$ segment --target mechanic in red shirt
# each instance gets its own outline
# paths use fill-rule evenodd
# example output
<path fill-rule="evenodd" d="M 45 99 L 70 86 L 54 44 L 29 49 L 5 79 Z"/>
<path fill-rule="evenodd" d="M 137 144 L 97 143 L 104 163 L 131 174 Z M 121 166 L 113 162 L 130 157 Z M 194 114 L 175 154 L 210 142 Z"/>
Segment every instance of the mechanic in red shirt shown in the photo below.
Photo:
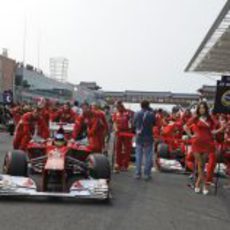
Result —
<path fill-rule="evenodd" d="M 221 154 L 224 142 L 225 134 L 225 129 L 223 129 L 223 130 L 217 133 L 216 132 L 215 139 L 215 143 L 214 141 L 215 147 L 215 151 L 211 152 L 210 152 L 208 160 L 207 168 L 206 183 L 210 184 L 214 184 L 213 183 L 214 172 L 216 167 L 218 154 Z M 225 118 L 225 116 L 220 114 L 212 114 L 211 117 L 214 122 L 216 128 L 218 129 L 226 125 L 227 121 Z"/>
<path fill-rule="evenodd" d="M 120 170 L 127 171 L 129 166 L 130 159 L 132 148 L 132 139 L 134 135 L 132 131 L 133 131 L 133 118 L 134 113 L 131 111 L 126 109 L 123 104 L 122 101 L 118 101 L 116 105 L 117 110 L 113 115 L 113 119 L 114 129 L 116 137 L 115 149 L 116 163 L 115 172 L 119 172 Z"/>
<path fill-rule="evenodd" d="M 168 124 L 166 126 L 166 123 L 162 131 L 162 135 L 164 140 L 168 145 L 169 147 L 169 151 L 171 152 L 179 148 L 181 148 L 183 149 L 184 147 L 181 141 L 184 129 L 183 128 L 183 123 L 182 119 L 180 115 L 180 111 L 179 107 L 176 106 L 172 108 L 172 113 L 168 120 Z"/>
<path fill-rule="evenodd" d="M 154 141 L 154 152 L 156 152 L 157 154 L 158 144 L 161 143 L 162 137 L 162 128 L 164 124 L 164 114 L 162 109 L 158 109 L 158 111 L 157 111 L 155 116 L 156 122 L 155 126 L 153 126 L 153 130 L 152 130 Z M 158 156 L 155 159 L 155 165 L 159 170 L 160 168 L 160 166 Z"/>
<path fill-rule="evenodd" d="M 60 104 L 57 102 L 53 103 L 50 107 L 49 116 L 49 120 L 50 122 L 54 122 L 58 121 L 58 117 L 60 109 Z"/>
<path fill-rule="evenodd" d="M 55 120 L 58 120 L 59 122 L 70 123 L 74 123 L 75 121 L 77 116 L 75 112 L 71 109 L 70 103 L 65 103 L 62 108 L 61 108 L 57 114 L 57 117 L 55 117 Z"/>
<path fill-rule="evenodd" d="M 157 146 L 160 141 L 161 143 L 163 136 L 162 138 L 162 133 L 165 127 L 168 125 L 169 121 L 169 116 L 167 112 L 162 110 L 163 109 L 159 109 L 156 113 L 156 117 L 155 115 L 156 120 L 156 124 L 153 128 L 153 134 L 155 147 L 155 151 L 157 151 Z"/>
<path fill-rule="evenodd" d="M 41 113 L 42 116 L 48 126 L 49 126 L 50 116 L 50 109 L 51 105 L 50 101 L 46 99 L 47 100 L 43 100 L 45 101 L 41 103 L 40 107 L 42 108 Z"/>
<path fill-rule="evenodd" d="M 186 109 L 183 113 L 181 119 L 184 125 L 185 124 L 189 121 L 188 120 L 192 117 L 192 114 L 190 110 L 188 109 Z"/>
<path fill-rule="evenodd" d="M 100 136 L 101 138 L 101 144 L 103 147 L 104 149 L 106 136 L 110 133 L 108 133 L 109 131 L 109 129 L 105 114 L 100 108 L 99 110 L 99 106 L 95 103 L 94 102 L 91 106 L 92 110 L 96 112 L 100 118 L 100 119 L 103 124 L 102 124 L 104 128 L 104 133 Z"/>
<path fill-rule="evenodd" d="M 226 126 L 225 130 L 224 130 L 218 134 L 216 138 L 217 140 L 217 145 L 219 149 L 220 159 L 222 159 L 223 163 L 226 164 L 227 168 L 227 174 L 230 175 L 230 123 L 227 116 L 223 114 L 222 113 L 219 117 L 219 123 Z"/>
<path fill-rule="evenodd" d="M 93 111 L 88 103 L 83 103 L 82 106 L 82 114 L 76 119 L 74 129 L 72 135 L 72 137 L 75 141 L 84 130 L 85 129 L 87 130 L 87 134 L 89 145 L 89 146 L 92 150 L 92 152 L 97 152 L 101 153 L 103 149 L 103 144 L 101 140 L 101 137 L 104 133 L 106 128 L 103 124 L 103 120 L 102 122 L 101 117 L 96 111 Z"/>
<path fill-rule="evenodd" d="M 225 136 L 224 141 L 225 139 L 223 146 L 223 150 L 224 154 L 223 156 L 225 164 L 226 162 L 227 170 L 227 175 L 230 176 L 230 125 L 228 125 L 226 129 Z"/>
<path fill-rule="evenodd" d="M 32 138 L 32 137 L 37 131 L 37 135 L 45 139 L 49 138 L 49 129 L 46 123 L 41 114 L 41 108 L 36 107 L 32 112 L 28 112 L 23 115 L 21 119 L 16 128 L 16 131 L 15 136 L 13 141 L 13 145 L 14 149 L 17 149 L 26 150 L 27 146 L 27 145 Z"/>
<path fill-rule="evenodd" d="M 14 107 L 10 109 L 10 112 L 12 115 L 15 126 L 17 125 L 21 118 L 22 114 L 22 110 L 20 105 L 18 105 L 14 106 Z"/>

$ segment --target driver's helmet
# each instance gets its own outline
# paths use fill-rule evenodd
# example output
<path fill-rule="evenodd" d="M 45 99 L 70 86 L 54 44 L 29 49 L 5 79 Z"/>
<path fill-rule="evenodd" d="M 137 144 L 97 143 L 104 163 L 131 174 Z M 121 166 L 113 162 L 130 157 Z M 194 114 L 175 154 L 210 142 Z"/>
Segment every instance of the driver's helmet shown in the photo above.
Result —
<path fill-rule="evenodd" d="M 60 133 L 57 133 L 55 136 L 54 141 L 54 145 L 57 147 L 61 147 L 65 145 L 66 144 L 66 140 L 65 139 L 64 134 Z"/>

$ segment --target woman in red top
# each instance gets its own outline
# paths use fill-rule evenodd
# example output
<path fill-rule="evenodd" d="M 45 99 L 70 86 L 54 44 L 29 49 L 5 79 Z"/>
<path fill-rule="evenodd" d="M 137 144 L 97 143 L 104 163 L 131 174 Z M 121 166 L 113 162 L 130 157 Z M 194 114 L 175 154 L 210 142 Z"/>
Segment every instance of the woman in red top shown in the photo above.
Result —
<path fill-rule="evenodd" d="M 201 191 L 201 185 L 204 184 L 203 190 L 203 194 L 208 194 L 208 184 L 203 182 L 205 182 L 204 171 L 205 162 L 208 154 L 215 151 L 214 139 L 213 135 L 223 130 L 224 126 L 216 130 L 216 125 L 214 121 L 211 117 L 209 113 L 209 109 L 207 103 L 205 102 L 200 102 L 197 107 L 196 114 L 196 116 L 192 117 L 187 123 L 184 128 L 185 128 L 185 130 L 192 139 L 192 151 L 194 155 L 196 162 L 198 170 L 198 176 L 195 185 L 195 192 L 198 193 Z M 193 123 L 193 134 L 192 136 L 191 131 L 189 128 Z"/>

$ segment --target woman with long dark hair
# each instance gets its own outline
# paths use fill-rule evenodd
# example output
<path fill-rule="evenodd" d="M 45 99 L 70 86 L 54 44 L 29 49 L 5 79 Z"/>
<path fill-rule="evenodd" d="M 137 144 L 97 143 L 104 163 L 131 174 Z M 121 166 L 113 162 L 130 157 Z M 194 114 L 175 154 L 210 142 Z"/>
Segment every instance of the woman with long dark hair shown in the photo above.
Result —
<path fill-rule="evenodd" d="M 216 130 L 216 123 L 210 116 L 208 104 L 205 102 L 200 102 L 197 107 L 195 116 L 190 119 L 187 123 L 184 128 L 187 133 L 192 139 L 192 151 L 194 155 L 198 171 L 198 175 L 197 179 L 195 183 L 195 192 L 198 193 L 202 191 L 204 195 L 207 195 L 209 191 L 208 188 L 208 184 L 205 179 L 204 172 L 205 163 L 207 158 L 210 153 L 215 151 L 214 139 L 214 135 L 223 130 L 225 126 L 223 126 Z M 193 135 L 189 128 L 193 123 Z M 202 184 L 204 186 L 201 188 Z"/>

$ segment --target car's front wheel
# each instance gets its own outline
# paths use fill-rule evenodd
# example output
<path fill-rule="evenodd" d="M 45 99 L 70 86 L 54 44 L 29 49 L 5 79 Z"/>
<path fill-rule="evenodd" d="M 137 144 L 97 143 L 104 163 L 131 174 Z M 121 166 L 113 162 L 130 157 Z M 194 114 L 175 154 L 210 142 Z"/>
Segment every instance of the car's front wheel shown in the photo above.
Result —
<path fill-rule="evenodd" d="M 20 150 L 12 150 L 14 151 L 9 151 L 5 156 L 3 168 L 3 173 L 13 176 L 22 176 L 27 177 L 28 175 L 28 171 L 27 162 L 26 153 Z"/>
<path fill-rule="evenodd" d="M 110 180 L 111 178 L 111 173 L 110 164 L 108 159 L 105 155 L 101 154 L 90 154 L 87 159 L 89 168 L 89 172 L 90 176 L 96 179 L 105 179 Z"/>

